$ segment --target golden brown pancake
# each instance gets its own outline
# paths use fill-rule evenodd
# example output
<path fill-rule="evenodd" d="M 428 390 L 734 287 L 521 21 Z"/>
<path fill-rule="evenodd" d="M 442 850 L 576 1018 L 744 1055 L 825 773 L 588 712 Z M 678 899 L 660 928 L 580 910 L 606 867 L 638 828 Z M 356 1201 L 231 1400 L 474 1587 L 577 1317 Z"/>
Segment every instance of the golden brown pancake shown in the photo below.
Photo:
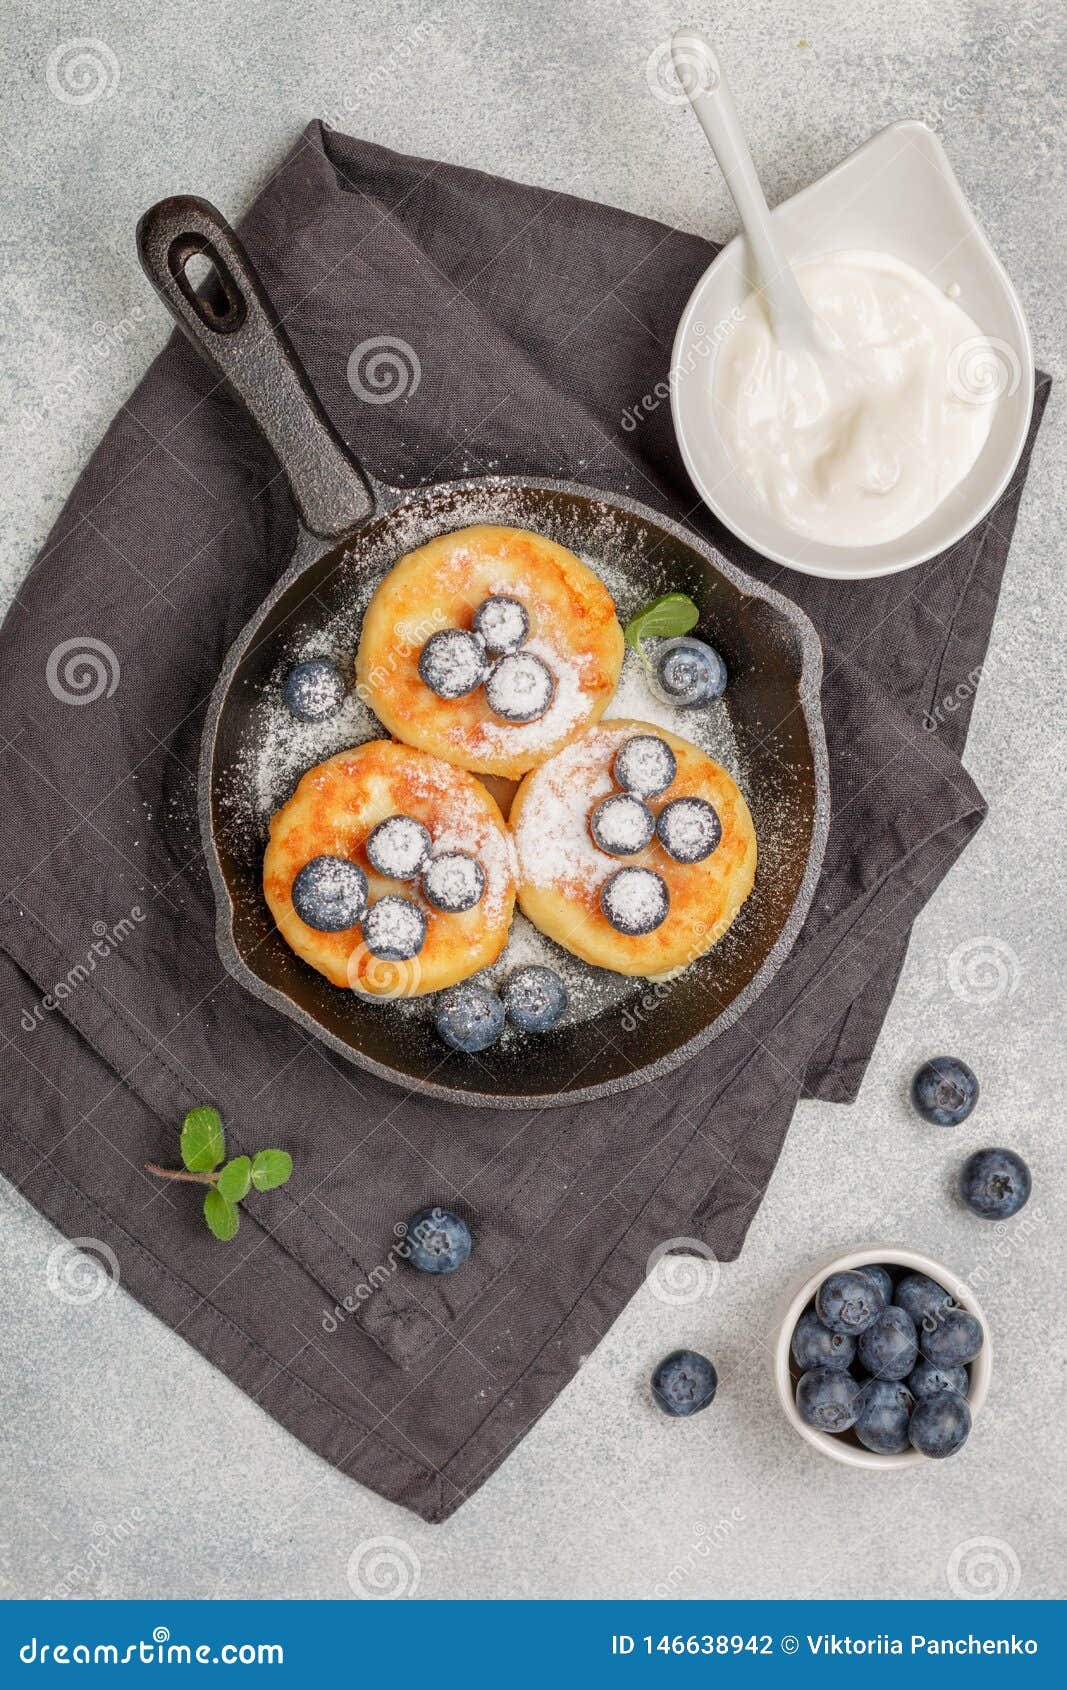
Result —
<path fill-rule="evenodd" d="M 590 729 L 525 778 L 514 800 L 509 821 L 516 845 L 519 877 L 518 898 L 523 914 L 546 935 L 587 962 L 622 974 L 655 977 L 678 970 L 709 950 L 724 935 L 753 887 L 756 865 L 756 838 L 748 806 L 730 775 L 691 743 L 659 727 L 633 720 L 613 720 Z M 683 864 L 668 856 L 657 838 L 636 854 L 618 858 L 597 848 L 589 832 L 588 818 L 596 803 L 618 789 L 611 771 L 618 746 L 635 735 L 655 735 L 668 743 L 677 761 L 677 774 L 666 791 L 645 801 L 656 815 L 673 798 L 696 795 L 713 803 L 723 832 L 713 853 L 702 862 Z M 668 917 L 651 933 L 633 937 L 616 932 L 602 913 L 598 897 L 604 881 L 619 868 L 629 865 L 651 869 L 665 879 L 671 896 Z"/>
<path fill-rule="evenodd" d="M 391 734 L 464 769 L 514 779 L 546 760 L 602 715 L 615 691 L 625 646 L 612 598 L 600 579 L 569 550 L 535 533 L 503 526 L 474 526 L 441 536 L 402 558 L 378 586 L 365 615 L 356 664 L 358 690 Z M 522 649 L 543 658 L 557 680 L 554 700 L 545 717 L 530 723 L 512 723 L 492 714 L 482 688 L 456 700 L 440 699 L 422 680 L 417 669 L 420 650 L 432 633 L 448 628 L 469 629 L 478 604 L 494 594 L 520 599 L 530 619 L 530 635 Z"/>
<path fill-rule="evenodd" d="M 451 986 L 494 962 L 505 945 L 513 913 L 515 889 L 513 846 L 497 804 L 478 780 L 426 753 L 382 739 L 339 753 L 305 773 L 288 803 L 272 818 L 263 871 L 264 895 L 278 928 L 293 950 L 334 985 L 377 997 L 413 997 Z M 427 936 L 420 954 L 406 962 L 377 959 L 366 949 L 359 926 L 337 933 L 322 933 L 303 923 L 292 906 L 291 886 L 300 868 L 319 855 L 341 856 L 357 863 L 367 875 L 371 903 L 385 893 L 413 897 L 427 917 Z M 435 851 L 463 850 L 478 858 L 488 879 L 485 894 L 475 907 L 458 915 L 435 910 L 420 896 L 416 884 L 387 879 L 370 867 L 364 842 L 376 823 L 396 814 L 411 816 L 430 829 Z"/>

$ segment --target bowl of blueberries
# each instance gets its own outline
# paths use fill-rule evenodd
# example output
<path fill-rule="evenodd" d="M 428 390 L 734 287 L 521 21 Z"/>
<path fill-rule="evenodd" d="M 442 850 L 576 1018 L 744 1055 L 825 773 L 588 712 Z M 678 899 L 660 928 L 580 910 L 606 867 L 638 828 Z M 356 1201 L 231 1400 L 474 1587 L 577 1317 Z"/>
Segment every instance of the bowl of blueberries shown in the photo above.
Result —
<path fill-rule="evenodd" d="M 808 1276 L 789 1302 L 773 1356 L 776 1385 L 786 1416 L 803 1438 L 834 1460 L 865 1469 L 905 1469 L 959 1452 L 988 1394 L 993 1356 L 987 1320 L 974 1295 L 945 1266 L 917 1252 L 893 1246 L 872 1245 L 829 1260 Z"/>

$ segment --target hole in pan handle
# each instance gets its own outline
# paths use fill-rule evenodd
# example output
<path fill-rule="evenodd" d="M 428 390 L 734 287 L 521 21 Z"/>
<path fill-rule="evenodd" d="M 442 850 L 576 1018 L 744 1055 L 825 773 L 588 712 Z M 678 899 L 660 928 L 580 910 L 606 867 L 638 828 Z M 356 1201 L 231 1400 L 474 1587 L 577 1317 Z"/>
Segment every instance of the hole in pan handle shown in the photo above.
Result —
<path fill-rule="evenodd" d="M 204 357 L 237 393 L 273 450 L 287 478 L 304 525 L 319 537 L 337 538 L 364 522 L 374 511 L 374 498 L 360 469 L 325 412 L 239 238 L 216 207 L 200 197 L 183 195 L 163 199 L 144 213 L 137 226 L 137 252 L 143 268 L 169 312 Z M 210 274 L 199 288 L 193 286 L 186 268 L 197 255 L 209 260 Z"/>

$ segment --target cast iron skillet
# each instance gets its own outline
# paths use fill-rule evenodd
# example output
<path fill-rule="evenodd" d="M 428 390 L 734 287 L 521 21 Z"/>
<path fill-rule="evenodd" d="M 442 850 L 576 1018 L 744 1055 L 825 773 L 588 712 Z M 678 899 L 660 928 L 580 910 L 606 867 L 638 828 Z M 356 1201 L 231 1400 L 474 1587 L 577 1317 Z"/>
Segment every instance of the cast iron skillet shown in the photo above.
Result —
<path fill-rule="evenodd" d="M 733 1023 L 769 984 L 796 939 L 814 892 L 828 829 L 829 788 L 820 709 L 821 652 L 816 632 L 804 614 L 783 597 L 733 568 L 699 537 L 635 501 L 569 483 L 531 478 L 478 479 L 403 491 L 380 485 L 359 468 L 321 407 L 241 243 L 217 209 L 197 197 L 164 199 L 145 214 L 137 228 L 140 262 L 177 322 L 245 404 L 279 459 L 302 520 L 299 539 L 287 572 L 235 642 L 207 710 L 198 790 L 203 841 L 217 902 L 217 945 L 225 966 L 244 987 L 360 1066 L 402 1086 L 458 1103 L 509 1108 L 562 1105 L 623 1091 L 670 1072 Z M 623 620 L 657 593 L 675 588 L 692 595 L 729 668 L 726 702 L 738 747 L 738 776 L 755 820 L 760 856 L 755 890 L 724 941 L 667 987 L 636 983 L 631 998 L 578 1025 L 488 1050 L 475 1059 L 444 1052 L 427 1023 L 331 986 L 290 951 L 274 927 L 261 892 L 262 831 L 236 822 L 265 687 L 275 686 L 289 656 L 353 595 L 353 583 L 376 581 L 409 549 L 445 531 L 483 520 L 529 527 L 610 566 Z M 211 284 L 195 290 L 185 272 L 192 256 L 205 255 L 214 272 Z"/>

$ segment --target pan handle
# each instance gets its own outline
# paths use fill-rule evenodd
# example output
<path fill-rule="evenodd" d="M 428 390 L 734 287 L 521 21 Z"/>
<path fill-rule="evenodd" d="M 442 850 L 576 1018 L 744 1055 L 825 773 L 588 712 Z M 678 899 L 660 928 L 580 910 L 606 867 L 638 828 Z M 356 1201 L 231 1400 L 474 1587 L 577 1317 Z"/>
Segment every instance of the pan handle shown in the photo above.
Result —
<path fill-rule="evenodd" d="M 137 226 L 137 250 L 142 267 L 183 331 L 242 400 L 281 464 L 305 526 L 320 537 L 337 538 L 366 520 L 374 510 L 374 499 L 366 480 L 321 405 L 243 245 L 222 214 L 203 198 L 182 194 L 162 200 L 145 212 Z M 185 271 L 190 258 L 203 255 L 213 267 L 209 284 L 198 292 Z"/>

